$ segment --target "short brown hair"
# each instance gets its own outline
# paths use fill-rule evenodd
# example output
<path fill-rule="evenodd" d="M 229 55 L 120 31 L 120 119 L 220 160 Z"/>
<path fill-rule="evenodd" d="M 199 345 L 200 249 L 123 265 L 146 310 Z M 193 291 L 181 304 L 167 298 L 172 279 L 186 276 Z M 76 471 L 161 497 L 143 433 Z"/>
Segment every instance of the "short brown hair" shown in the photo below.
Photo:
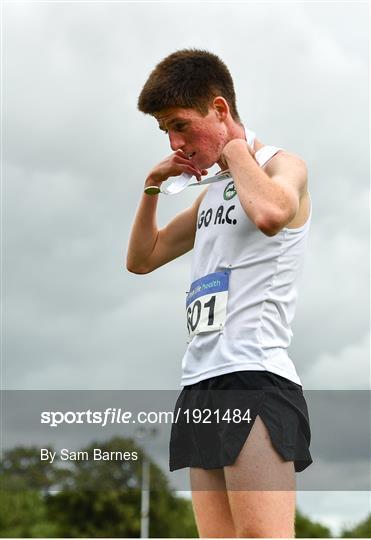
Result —
<path fill-rule="evenodd" d="M 192 108 L 197 110 L 203 115 L 207 114 L 209 106 L 214 98 L 218 96 L 224 97 L 228 103 L 232 117 L 236 121 L 240 121 L 236 105 L 236 99 L 232 77 L 227 67 L 219 57 L 205 50 L 197 49 L 182 49 L 171 54 L 165 58 L 154 68 L 142 89 L 138 99 L 138 108 L 141 112 L 152 115 L 170 107 Z"/>

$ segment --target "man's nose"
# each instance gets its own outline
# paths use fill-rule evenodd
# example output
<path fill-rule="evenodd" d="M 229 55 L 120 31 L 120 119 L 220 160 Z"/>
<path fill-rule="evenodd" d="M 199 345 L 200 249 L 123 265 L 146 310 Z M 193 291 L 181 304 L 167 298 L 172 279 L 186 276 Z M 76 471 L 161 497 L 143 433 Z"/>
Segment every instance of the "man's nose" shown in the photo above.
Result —
<path fill-rule="evenodd" d="M 174 152 L 180 149 L 184 146 L 184 140 L 181 134 L 177 133 L 173 133 L 169 132 L 169 140 L 171 148 Z"/>

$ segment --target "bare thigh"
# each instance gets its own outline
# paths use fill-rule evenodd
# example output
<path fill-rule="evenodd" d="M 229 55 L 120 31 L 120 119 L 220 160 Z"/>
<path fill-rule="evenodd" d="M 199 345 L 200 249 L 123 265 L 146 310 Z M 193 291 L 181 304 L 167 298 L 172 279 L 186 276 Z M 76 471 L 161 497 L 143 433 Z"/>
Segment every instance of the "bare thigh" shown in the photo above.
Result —
<path fill-rule="evenodd" d="M 284 537 L 289 538 L 294 536 L 295 508 L 296 497 L 295 488 L 295 471 L 293 461 L 285 461 L 275 449 L 272 444 L 268 431 L 261 418 L 257 416 L 250 433 L 234 465 L 224 467 L 224 474 L 230 508 L 236 532 L 236 537 Z"/>
<path fill-rule="evenodd" d="M 192 501 L 198 532 L 200 538 L 236 538 L 236 533 L 229 504 L 226 488 L 223 469 L 218 469 L 206 470 L 199 468 L 190 468 L 190 474 L 192 493 Z"/>

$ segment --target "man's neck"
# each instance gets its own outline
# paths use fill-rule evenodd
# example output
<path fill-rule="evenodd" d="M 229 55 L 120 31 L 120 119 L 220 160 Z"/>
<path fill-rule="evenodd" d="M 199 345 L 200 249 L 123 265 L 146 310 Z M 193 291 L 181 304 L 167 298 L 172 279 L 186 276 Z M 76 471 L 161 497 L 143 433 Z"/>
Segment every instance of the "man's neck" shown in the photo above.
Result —
<path fill-rule="evenodd" d="M 246 137 L 245 129 L 243 125 L 233 121 L 228 128 L 228 132 L 227 139 L 225 144 L 234 139 L 242 139 L 247 140 Z M 221 171 L 227 169 L 227 164 L 221 159 L 217 161 L 218 166 L 220 167 Z"/>
<path fill-rule="evenodd" d="M 231 127 L 230 132 L 230 136 L 229 140 L 235 139 L 238 138 L 245 139 L 246 141 L 246 134 L 244 126 L 241 124 L 234 122 L 234 123 Z"/>

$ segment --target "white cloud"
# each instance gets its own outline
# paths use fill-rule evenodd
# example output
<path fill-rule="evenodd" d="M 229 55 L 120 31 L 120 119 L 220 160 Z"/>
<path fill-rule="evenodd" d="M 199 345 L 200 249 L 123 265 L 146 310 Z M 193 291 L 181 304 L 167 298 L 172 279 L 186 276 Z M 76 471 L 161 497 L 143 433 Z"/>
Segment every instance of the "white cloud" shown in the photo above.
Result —
<path fill-rule="evenodd" d="M 323 353 L 319 355 L 313 367 L 308 369 L 305 374 L 302 381 L 305 388 L 309 390 L 361 390 L 370 389 L 370 347 L 369 336 L 367 333 L 358 343 L 350 344 L 337 353 Z"/>
<path fill-rule="evenodd" d="M 370 492 L 364 491 L 299 491 L 297 494 L 297 500 L 298 508 L 300 509 L 313 520 L 317 520 L 322 523 L 330 527 L 332 533 L 336 536 L 340 534 L 342 528 L 351 528 L 367 517 L 371 509 L 371 503 Z"/>

